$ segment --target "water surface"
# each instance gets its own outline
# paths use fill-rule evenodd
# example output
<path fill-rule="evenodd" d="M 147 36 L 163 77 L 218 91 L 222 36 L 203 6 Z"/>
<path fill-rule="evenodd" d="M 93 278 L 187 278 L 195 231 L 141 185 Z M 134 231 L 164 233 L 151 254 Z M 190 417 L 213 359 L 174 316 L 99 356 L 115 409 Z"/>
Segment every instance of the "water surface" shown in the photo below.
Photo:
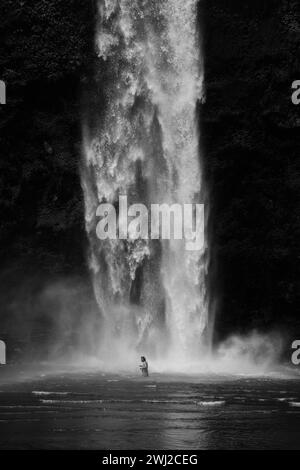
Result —
<path fill-rule="evenodd" d="M 300 392 L 299 381 L 290 379 L 252 378 L 209 376 L 192 377 L 155 374 L 146 379 L 133 375 L 114 375 L 97 372 L 75 373 L 64 372 L 13 383 L 0 383 L 0 449 L 300 449 Z"/>

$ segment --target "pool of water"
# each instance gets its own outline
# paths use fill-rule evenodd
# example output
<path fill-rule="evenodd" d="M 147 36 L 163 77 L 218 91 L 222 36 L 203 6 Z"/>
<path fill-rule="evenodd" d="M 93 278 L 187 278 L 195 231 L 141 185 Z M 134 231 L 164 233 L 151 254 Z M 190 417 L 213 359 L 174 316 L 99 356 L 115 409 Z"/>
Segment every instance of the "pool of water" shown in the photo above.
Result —
<path fill-rule="evenodd" d="M 131 375 L 114 375 L 94 372 L 63 372 L 47 375 L 40 374 L 34 378 L 18 381 L 0 382 L 0 449 L 7 449 L 289 449 L 300 449 L 300 389 L 299 380 L 270 378 L 205 376 L 194 377 L 154 374 L 147 378 Z"/>

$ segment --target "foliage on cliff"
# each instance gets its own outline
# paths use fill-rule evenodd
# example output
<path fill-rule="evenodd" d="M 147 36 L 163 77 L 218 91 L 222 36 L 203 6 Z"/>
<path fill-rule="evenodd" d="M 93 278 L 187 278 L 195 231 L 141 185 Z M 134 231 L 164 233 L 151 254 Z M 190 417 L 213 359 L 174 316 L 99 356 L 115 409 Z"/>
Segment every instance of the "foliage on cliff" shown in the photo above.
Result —
<path fill-rule="evenodd" d="M 51 334 L 57 339 L 59 315 L 62 310 L 60 293 L 65 290 L 67 299 L 73 291 L 73 322 L 61 329 L 70 335 L 74 334 L 73 323 L 77 324 L 85 309 L 82 304 L 85 287 L 78 277 L 88 279 L 85 258 L 86 244 L 84 232 L 83 200 L 78 168 L 81 152 L 81 105 L 80 101 L 82 84 L 86 81 L 93 59 L 93 22 L 94 8 L 92 0 L 8 0 L 0 2 L 0 14 L 1 22 L 0 79 L 5 80 L 7 87 L 7 104 L 0 107 L 0 211 L 1 215 L 0 232 L 0 336 L 7 341 L 9 357 L 15 356 L 14 349 L 19 345 L 20 354 L 41 345 L 46 349 Z M 59 282 L 51 303 L 52 309 L 51 313 L 41 297 L 44 288 L 52 282 Z M 59 285 L 60 279 L 73 278 L 78 280 L 69 287 Z"/>
<path fill-rule="evenodd" d="M 37 265 L 49 271 L 76 269 L 83 263 L 83 237 L 82 196 L 78 172 L 81 140 L 80 127 L 80 86 L 89 70 L 93 49 L 91 42 L 93 33 L 93 10 L 91 1 L 67 0 L 26 0 L 22 1 L 8 0 L 0 5 L 2 46 L 0 56 L 0 73 L 7 86 L 7 105 L 1 107 L 0 113 L 1 142 L 1 183 L 0 206 L 1 215 L 0 238 L 0 255 L 3 265 L 12 265 L 14 261 L 28 269 L 29 263 L 35 271 Z"/>
<path fill-rule="evenodd" d="M 213 283 L 220 281 L 215 292 L 220 300 L 217 324 L 223 335 L 235 328 L 242 331 L 250 327 L 269 328 L 275 325 L 287 325 L 292 330 L 300 327 L 296 308 L 298 291 L 296 281 L 297 249 L 299 237 L 299 218 L 297 200 L 297 190 L 299 186 L 300 120 L 300 109 L 291 103 L 291 83 L 300 77 L 299 49 L 300 11 L 297 1 L 279 1 L 275 0 L 243 2 L 236 0 L 204 2 L 202 11 L 206 31 L 204 43 L 206 72 L 206 103 L 203 110 L 206 172 L 211 199 L 210 233 L 212 240 L 213 270 L 217 273 Z"/>

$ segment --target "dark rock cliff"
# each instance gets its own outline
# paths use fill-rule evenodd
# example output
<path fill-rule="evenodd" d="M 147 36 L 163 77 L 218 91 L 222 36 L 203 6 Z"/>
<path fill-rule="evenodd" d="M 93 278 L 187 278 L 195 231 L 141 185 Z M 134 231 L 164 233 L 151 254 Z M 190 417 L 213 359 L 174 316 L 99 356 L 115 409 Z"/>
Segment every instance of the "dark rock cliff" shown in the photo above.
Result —
<path fill-rule="evenodd" d="M 300 76 L 299 51 L 300 9 L 297 1 L 281 1 L 273 0 L 241 2 L 237 0 L 218 0 L 211 2 L 203 0 L 202 5 L 202 14 L 205 31 L 204 41 L 206 80 L 206 103 L 202 113 L 206 170 L 211 204 L 210 231 L 212 243 L 212 289 L 218 299 L 217 330 L 221 336 L 233 330 L 245 331 L 250 328 L 269 329 L 280 325 L 295 334 L 300 333 L 296 310 L 297 299 L 296 272 L 299 231 L 299 215 L 297 211 L 297 190 L 299 186 L 300 118 L 300 108 L 291 103 L 291 83 Z"/>

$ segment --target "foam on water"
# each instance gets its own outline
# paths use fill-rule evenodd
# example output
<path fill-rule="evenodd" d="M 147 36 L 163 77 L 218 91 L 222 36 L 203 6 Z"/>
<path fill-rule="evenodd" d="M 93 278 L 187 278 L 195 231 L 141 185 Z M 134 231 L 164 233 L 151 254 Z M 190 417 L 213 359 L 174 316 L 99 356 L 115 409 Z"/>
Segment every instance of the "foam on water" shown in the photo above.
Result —
<path fill-rule="evenodd" d="M 225 404 L 226 402 L 223 400 L 218 400 L 214 401 L 198 401 L 196 404 L 199 406 L 221 406 Z"/>
<path fill-rule="evenodd" d="M 39 396 L 56 395 L 62 395 L 64 396 L 69 394 L 69 392 L 65 392 L 49 391 L 32 391 L 32 394 L 35 395 Z"/>

